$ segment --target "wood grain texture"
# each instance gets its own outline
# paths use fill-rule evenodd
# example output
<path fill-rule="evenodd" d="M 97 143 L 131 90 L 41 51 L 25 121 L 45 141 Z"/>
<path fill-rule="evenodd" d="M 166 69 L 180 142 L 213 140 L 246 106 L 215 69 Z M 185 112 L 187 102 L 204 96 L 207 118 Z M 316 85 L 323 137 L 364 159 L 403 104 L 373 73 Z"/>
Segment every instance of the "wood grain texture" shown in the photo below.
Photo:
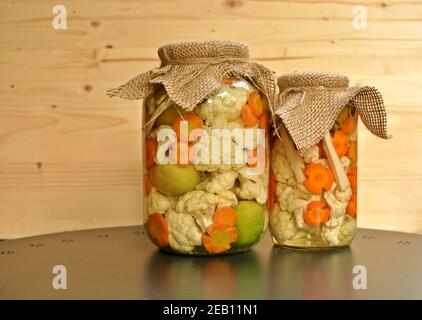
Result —
<path fill-rule="evenodd" d="M 52 28 L 52 8 L 58 2 L 46 0 L 34 1 L 13 0 L 0 3 L 0 238 L 12 238 L 49 232 L 141 223 L 140 102 L 106 98 L 105 90 L 120 84 L 138 73 L 157 65 L 156 48 L 172 41 L 203 39 L 237 39 L 249 45 L 253 59 L 265 64 L 280 74 L 296 70 L 342 71 L 348 73 L 353 83 L 375 85 L 383 94 L 389 115 L 389 130 L 395 137 L 386 142 L 373 136 L 360 125 L 359 226 L 422 233 L 422 4 L 419 0 L 385 1 L 366 1 L 344 0 L 329 1 L 191 0 L 92 1 L 74 0 L 59 1 L 68 10 L 68 29 L 59 31 Z M 368 30 L 356 30 L 352 28 L 353 7 L 364 3 L 368 10 Z"/>

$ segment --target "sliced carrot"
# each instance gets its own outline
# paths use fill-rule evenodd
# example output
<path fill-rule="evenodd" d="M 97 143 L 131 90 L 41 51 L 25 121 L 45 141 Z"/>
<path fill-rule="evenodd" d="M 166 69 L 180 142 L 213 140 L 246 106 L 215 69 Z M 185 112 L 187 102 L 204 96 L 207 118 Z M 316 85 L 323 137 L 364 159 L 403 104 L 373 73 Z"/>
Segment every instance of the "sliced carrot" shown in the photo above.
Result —
<path fill-rule="evenodd" d="M 188 112 L 183 115 L 183 117 L 179 115 L 174 119 L 173 124 L 173 129 L 176 133 L 177 136 L 179 140 L 184 141 L 192 141 L 189 136 L 191 132 L 195 129 L 201 128 L 203 122 L 201 118 L 199 116 L 192 112 Z M 188 123 L 188 132 L 180 132 L 181 130 L 181 122 L 183 121 L 187 121 Z"/>
<path fill-rule="evenodd" d="M 355 130 L 357 125 L 356 119 L 354 116 L 350 116 L 344 120 L 341 124 L 341 132 L 348 136 L 352 134 Z"/>
<path fill-rule="evenodd" d="M 352 163 L 352 164 L 356 165 L 357 161 L 357 143 L 356 141 L 352 141 L 350 144 L 350 146 L 347 153 L 347 158 L 348 156 Z"/>
<path fill-rule="evenodd" d="M 268 201 L 267 203 L 269 208 L 271 209 L 275 203 L 276 199 L 276 180 L 275 175 L 272 170 L 269 173 L 269 178 L 268 197 Z"/>
<path fill-rule="evenodd" d="M 206 234 L 202 236 L 202 242 L 206 250 L 211 253 L 221 253 L 226 251 L 230 249 L 232 243 L 237 242 L 238 237 L 237 233 L 237 229 L 233 226 L 229 225 L 225 223 L 216 223 L 208 227 L 207 230 L 208 235 Z"/>
<path fill-rule="evenodd" d="M 148 218 L 147 222 L 146 227 L 147 232 L 152 241 L 157 247 L 161 248 L 167 246 L 169 243 L 169 237 L 168 226 L 166 221 L 163 216 L 159 213 L 152 213 Z"/>
<path fill-rule="evenodd" d="M 348 150 L 348 146 L 349 142 L 348 137 L 342 132 L 337 130 L 332 138 L 332 142 L 335 150 L 339 158 L 345 156 Z"/>
<path fill-rule="evenodd" d="M 243 121 L 246 127 L 253 127 L 257 125 L 258 123 L 258 118 L 257 118 L 249 107 L 247 103 L 246 105 L 242 107 L 240 113 Z"/>
<path fill-rule="evenodd" d="M 248 105 L 253 114 L 258 118 L 261 116 L 264 111 L 264 106 L 262 102 L 261 98 L 258 92 L 256 91 L 255 91 L 251 93 L 248 98 Z"/>
<path fill-rule="evenodd" d="M 309 192 L 316 194 L 321 194 L 324 188 L 329 185 L 329 178 L 326 170 L 321 163 L 314 163 L 307 166 L 305 172 L 306 180 L 304 181 L 304 185 Z"/>
<path fill-rule="evenodd" d="M 231 85 L 236 82 L 240 80 L 239 79 L 235 77 L 229 77 L 224 79 L 223 78 L 223 83 L 230 85 Z"/>
<path fill-rule="evenodd" d="M 350 183 L 350 185 L 352 189 L 356 189 L 357 187 L 357 168 L 352 168 L 348 170 L 347 175 L 348 179 Z"/>
<path fill-rule="evenodd" d="M 149 196 L 151 192 L 152 188 L 152 180 L 150 175 L 148 174 L 147 173 L 144 177 L 145 192 L 147 196 Z"/>
<path fill-rule="evenodd" d="M 153 167 L 155 164 L 154 160 L 157 150 L 157 142 L 154 138 L 150 137 L 145 140 L 146 147 L 145 145 L 146 151 L 146 157 L 145 162 L 146 160 L 146 166 L 148 169 Z"/>
<path fill-rule="evenodd" d="M 322 223 L 326 223 L 330 218 L 330 211 L 328 207 L 324 202 L 320 201 L 313 201 L 308 204 L 308 205 L 305 211 L 304 210 L 303 216 L 305 223 L 312 227 L 316 227 L 321 225 Z"/>
<path fill-rule="evenodd" d="M 346 213 L 350 215 L 351 217 L 356 218 L 357 214 L 357 195 L 355 192 L 350 198 L 346 208 Z"/>
<path fill-rule="evenodd" d="M 227 206 L 227 207 L 218 208 L 214 213 L 213 218 L 214 223 L 217 224 L 221 223 L 229 225 L 235 225 L 237 218 L 236 213 L 233 208 Z"/>
<path fill-rule="evenodd" d="M 334 181 L 334 176 L 333 172 L 329 169 L 326 169 L 327 181 L 328 182 L 324 185 L 323 189 L 326 191 L 329 191 Z"/>

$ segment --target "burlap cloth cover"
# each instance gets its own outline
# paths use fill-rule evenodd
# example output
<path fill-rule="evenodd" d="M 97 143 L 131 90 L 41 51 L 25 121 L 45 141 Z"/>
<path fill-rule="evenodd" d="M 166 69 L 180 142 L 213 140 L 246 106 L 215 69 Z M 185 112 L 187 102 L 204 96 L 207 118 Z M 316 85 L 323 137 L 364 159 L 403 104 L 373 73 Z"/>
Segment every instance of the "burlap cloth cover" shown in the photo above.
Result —
<path fill-rule="evenodd" d="M 249 51 L 247 46 L 235 41 L 199 41 L 195 42 L 182 42 L 165 45 L 159 48 L 158 53 L 161 63 L 160 67 L 140 74 L 121 86 L 107 91 L 108 95 L 129 99 L 141 99 L 154 91 L 159 84 L 164 85 L 170 99 L 178 105 L 186 109 L 191 110 L 221 87 L 221 81 L 226 77 L 233 75 L 243 76 L 252 82 L 263 95 L 268 99 L 270 106 L 275 107 L 277 87 L 275 76 L 270 70 L 259 64 L 249 60 Z"/>
<path fill-rule="evenodd" d="M 277 78 L 280 94 L 276 109 L 274 113 L 277 120 L 281 119 L 292 138 L 300 154 L 302 154 L 311 147 L 318 143 L 331 128 L 342 108 L 349 103 L 354 105 L 365 126 L 376 136 L 386 139 L 392 137 L 387 134 L 387 118 L 382 96 L 376 88 L 367 86 L 357 86 L 349 87 L 349 80 L 346 75 L 339 73 L 301 72 L 294 72 Z"/>

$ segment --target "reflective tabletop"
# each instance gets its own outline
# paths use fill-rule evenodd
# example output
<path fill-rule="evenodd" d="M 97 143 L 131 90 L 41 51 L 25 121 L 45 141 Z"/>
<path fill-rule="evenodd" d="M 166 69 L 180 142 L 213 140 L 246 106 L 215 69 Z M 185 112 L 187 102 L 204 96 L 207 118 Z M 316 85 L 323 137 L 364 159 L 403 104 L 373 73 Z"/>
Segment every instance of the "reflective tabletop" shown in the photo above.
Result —
<path fill-rule="evenodd" d="M 313 252 L 298 251 L 274 247 L 268 233 L 258 245 L 248 252 L 231 256 L 211 257 L 190 257 L 170 255 L 157 250 L 148 240 L 142 226 L 136 226 L 61 233 L 0 242 L 0 299 L 422 299 L 422 236 L 418 235 L 367 229 L 359 229 L 351 248 L 333 251 Z M 66 288 L 57 289 L 58 276 Z"/>

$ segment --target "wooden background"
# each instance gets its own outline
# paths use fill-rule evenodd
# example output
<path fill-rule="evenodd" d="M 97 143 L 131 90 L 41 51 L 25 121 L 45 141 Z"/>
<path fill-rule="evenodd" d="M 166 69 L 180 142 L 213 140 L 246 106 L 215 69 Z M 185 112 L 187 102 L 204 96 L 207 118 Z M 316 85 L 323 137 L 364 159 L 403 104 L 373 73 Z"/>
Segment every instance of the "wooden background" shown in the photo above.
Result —
<path fill-rule="evenodd" d="M 157 64 L 156 48 L 163 44 L 180 40 L 213 39 L 237 39 L 249 45 L 252 57 L 281 74 L 296 70 L 342 71 L 349 74 L 353 83 L 375 85 L 383 94 L 389 116 L 389 130 L 395 137 L 386 142 L 371 135 L 364 127 L 360 126 L 359 226 L 422 233 L 422 2 L 415 0 L 391 1 L 366 1 L 344 0 L 329 1 L 187 0 L 133 0 L 111 1 L 62 0 L 57 2 L 66 6 L 68 14 L 68 30 L 54 30 L 51 23 L 53 18 L 52 9 L 57 1 L 2 0 L 0 7 L 0 238 L 13 238 L 36 234 L 87 228 L 141 224 L 140 102 L 105 97 L 106 90 Z M 368 30 L 356 30 L 352 27 L 353 7 L 363 3 L 368 10 Z"/>

